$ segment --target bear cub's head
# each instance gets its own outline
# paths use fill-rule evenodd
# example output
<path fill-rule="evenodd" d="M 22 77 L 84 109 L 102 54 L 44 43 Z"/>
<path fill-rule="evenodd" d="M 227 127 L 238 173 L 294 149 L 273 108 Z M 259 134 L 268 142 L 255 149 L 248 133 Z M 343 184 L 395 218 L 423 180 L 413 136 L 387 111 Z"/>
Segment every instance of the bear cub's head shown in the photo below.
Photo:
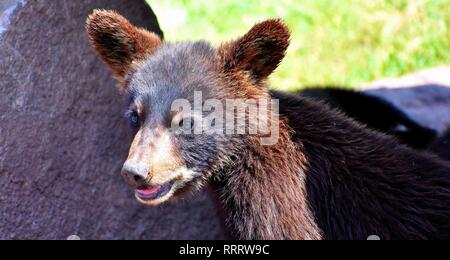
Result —
<path fill-rule="evenodd" d="M 144 29 L 135 27 L 126 19 L 113 11 L 96 10 L 87 20 L 87 30 L 93 47 L 99 56 L 110 68 L 119 82 L 121 93 L 126 96 L 128 103 L 126 115 L 135 131 L 135 136 L 122 172 L 128 183 L 134 188 L 137 199 L 142 203 L 149 205 L 161 204 L 189 190 L 200 188 L 212 178 L 219 177 L 221 170 L 233 168 L 233 163 L 249 142 L 242 134 L 223 134 L 227 131 L 207 131 L 213 128 L 225 128 L 224 124 L 219 124 L 220 118 L 207 121 L 209 114 L 218 110 L 216 106 L 221 104 L 226 108 L 226 100 L 247 100 L 268 99 L 269 95 L 265 83 L 267 78 L 278 66 L 284 57 L 289 44 L 290 32 L 281 20 L 269 20 L 256 25 L 242 37 L 215 47 L 204 41 L 193 42 L 167 43 L 155 34 Z M 194 107 L 188 111 L 185 107 Z"/>

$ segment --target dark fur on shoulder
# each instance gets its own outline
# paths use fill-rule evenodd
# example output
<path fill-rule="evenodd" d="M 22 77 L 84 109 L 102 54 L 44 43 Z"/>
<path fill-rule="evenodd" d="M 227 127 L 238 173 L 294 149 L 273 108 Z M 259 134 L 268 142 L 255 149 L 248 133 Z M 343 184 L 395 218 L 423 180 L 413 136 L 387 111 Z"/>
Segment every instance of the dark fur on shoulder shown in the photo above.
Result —
<path fill-rule="evenodd" d="M 122 172 L 126 180 L 134 188 L 137 200 L 146 205 L 156 205 L 170 201 L 213 182 L 227 216 L 227 223 L 239 239 L 365 239 L 371 235 L 377 235 L 384 239 L 450 239 L 450 165 L 429 154 L 402 145 L 394 138 L 369 129 L 343 114 L 318 101 L 284 93 L 267 90 L 266 79 L 280 62 L 288 46 L 290 33 L 280 20 L 271 20 L 258 24 L 243 37 L 215 48 L 206 42 L 162 43 L 155 48 L 140 48 L 142 43 L 135 39 L 146 38 L 149 34 L 128 26 L 126 20 L 114 13 L 100 12 L 95 17 L 96 23 L 88 22 L 88 31 L 98 54 L 116 72 L 123 74 L 125 94 L 128 100 L 127 115 L 136 134 Z M 279 115 L 279 141 L 272 145 L 263 145 L 261 135 L 203 133 L 198 135 L 186 133 L 179 134 L 170 127 L 172 122 L 196 129 L 195 119 L 183 111 L 172 111 L 171 106 L 177 100 L 194 101 L 194 91 L 203 93 L 203 100 L 254 99 L 267 100 L 280 99 L 280 111 L 268 110 L 268 119 L 273 121 Z M 110 24 L 116 24 L 116 32 L 111 34 Z M 103 34 L 110 38 L 105 45 Z M 204 110 L 195 116 L 205 117 Z"/>
<path fill-rule="evenodd" d="M 408 115 L 386 100 L 379 97 L 358 91 L 350 90 L 337 87 L 317 88 L 307 88 L 297 93 L 300 95 L 313 98 L 324 102 L 333 108 L 340 110 L 349 116 L 355 119 L 368 127 L 396 137 L 403 143 L 415 148 L 424 149 L 428 148 L 437 136 L 437 132 L 419 124 L 410 118 Z"/>

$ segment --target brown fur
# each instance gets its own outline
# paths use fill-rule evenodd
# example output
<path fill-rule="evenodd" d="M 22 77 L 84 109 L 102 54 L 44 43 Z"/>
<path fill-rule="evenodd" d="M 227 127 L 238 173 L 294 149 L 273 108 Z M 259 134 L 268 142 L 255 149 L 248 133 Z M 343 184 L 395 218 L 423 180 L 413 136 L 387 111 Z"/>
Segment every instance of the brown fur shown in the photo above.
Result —
<path fill-rule="evenodd" d="M 257 25 L 242 38 L 213 50 L 205 42 L 173 45 L 164 44 L 159 48 L 138 48 L 137 56 L 134 46 L 143 46 L 135 40 L 130 44 L 122 39 L 142 39 L 134 34 L 148 34 L 120 24 L 121 34 L 111 33 L 111 14 L 114 21 L 124 21 L 113 13 L 97 17 L 95 24 L 101 24 L 93 35 L 103 35 L 103 30 L 116 44 L 102 44 L 103 37 L 93 37 L 93 44 L 102 58 L 117 72 L 129 78 L 128 96 L 132 104 L 136 99 L 149 100 L 144 106 L 147 111 L 140 129 L 158 129 L 172 116 L 165 105 L 175 98 L 192 98 L 191 93 L 199 87 L 208 98 L 280 99 L 280 138 L 277 144 L 263 147 L 260 135 L 205 136 L 172 136 L 172 145 L 177 147 L 174 157 L 183 159 L 185 166 L 192 170 L 191 175 L 179 175 L 178 190 L 174 191 L 175 196 L 182 194 L 189 187 L 199 188 L 212 180 L 227 214 L 228 224 L 239 239 L 365 239 L 371 235 L 377 235 L 384 239 L 450 239 L 450 165 L 429 154 L 417 151 L 400 144 L 393 138 L 368 129 L 324 104 L 309 99 L 268 90 L 265 81 L 284 57 L 289 41 L 289 31 L 280 20 L 270 20 Z M 151 179 L 165 178 L 166 183 L 172 179 L 161 173 L 153 172 Z M 139 153 L 150 148 L 133 145 L 131 153 Z M 137 140 L 154 139 L 154 135 L 137 135 Z M 128 65 L 136 60 L 140 61 L 131 74 Z M 153 56 L 142 59 L 148 49 L 155 50 Z M 271 111 L 269 117 L 273 119 L 277 111 Z"/>
<path fill-rule="evenodd" d="M 290 135 L 288 131 L 283 131 L 279 143 L 270 147 L 260 145 L 260 138 L 251 138 L 247 140 L 247 147 L 233 165 L 233 169 L 229 169 L 220 176 L 216 185 L 220 187 L 219 192 L 223 200 L 222 202 L 229 214 L 228 220 L 238 239 L 322 239 L 322 234 L 315 221 L 314 216 L 309 207 L 307 199 L 307 193 L 304 176 L 297 175 L 305 170 L 306 158 L 300 154 L 296 156 L 291 156 L 298 153 L 300 146 L 290 141 Z M 289 129 L 288 125 L 284 125 L 284 130 Z"/>

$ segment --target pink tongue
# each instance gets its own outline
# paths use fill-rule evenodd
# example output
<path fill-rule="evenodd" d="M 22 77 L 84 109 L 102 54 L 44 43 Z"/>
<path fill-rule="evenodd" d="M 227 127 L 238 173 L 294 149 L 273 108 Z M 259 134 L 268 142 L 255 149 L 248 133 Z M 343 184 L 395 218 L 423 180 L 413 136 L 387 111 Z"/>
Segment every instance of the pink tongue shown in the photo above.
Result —
<path fill-rule="evenodd" d="M 157 187 L 153 187 L 148 189 L 143 190 L 139 189 L 138 192 L 144 195 L 150 195 L 155 193 L 159 191 L 161 187 L 162 186 L 155 186 Z"/>

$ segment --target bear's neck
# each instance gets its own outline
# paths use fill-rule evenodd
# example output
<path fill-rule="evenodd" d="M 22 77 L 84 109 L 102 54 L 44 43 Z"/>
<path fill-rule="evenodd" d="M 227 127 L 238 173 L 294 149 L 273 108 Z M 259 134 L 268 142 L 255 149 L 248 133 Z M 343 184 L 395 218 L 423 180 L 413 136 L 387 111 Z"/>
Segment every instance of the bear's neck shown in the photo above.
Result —
<path fill-rule="evenodd" d="M 289 129 L 281 122 L 279 140 L 276 144 L 268 146 L 262 145 L 259 138 L 253 137 L 248 137 L 246 148 L 231 168 L 223 172 L 221 180 L 215 184 L 220 192 L 221 202 L 235 236 L 240 239 L 308 239 L 320 239 L 321 235 L 307 202 L 304 171 L 307 163 L 299 145 L 291 141 Z"/>

